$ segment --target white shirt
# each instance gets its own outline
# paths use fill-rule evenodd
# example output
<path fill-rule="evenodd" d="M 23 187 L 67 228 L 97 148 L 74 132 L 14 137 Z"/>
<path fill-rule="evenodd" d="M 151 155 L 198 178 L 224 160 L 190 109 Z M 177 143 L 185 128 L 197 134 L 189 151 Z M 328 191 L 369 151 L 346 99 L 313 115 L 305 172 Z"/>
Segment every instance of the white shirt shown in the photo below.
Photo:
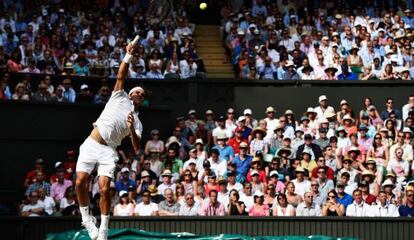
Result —
<path fill-rule="evenodd" d="M 169 185 L 167 185 L 163 183 L 162 183 L 157 187 L 158 193 L 159 194 L 163 195 L 165 190 L 165 189 L 170 188 L 172 189 L 175 194 L 176 185 L 177 184 L 173 183 Z"/>
<path fill-rule="evenodd" d="M 45 212 L 49 215 L 52 215 L 54 213 L 54 209 L 56 205 L 56 204 L 53 198 L 48 196 L 45 196 L 45 199 L 43 201 L 39 199 L 38 202 L 39 203 L 44 205 Z"/>
<path fill-rule="evenodd" d="M 229 191 L 225 192 L 227 193 L 218 192 L 218 196 L 217 196 L 218 201 L 224 205 L 225 211 L 227 211 L 227 209 L 229 202 Z"/>
<path fill-rule="evenodd" d="M 277 201 L 275 198 L 275 202 L 272 204 L 276 207 L 273 208 L 273 215 L 276 216 L 294 216 L 295 210 L 295 208 L 290 204 L 288 204 L 286 208 L 282 208 L 280 205 L 276 205 Z"/>
<path fill-rule="evenodd" d="M 100 134 L 109 147 L 115 148 L 120 145 L 122 141 L 126 136 L 130 135 L 130 131 L 127 125 L 127 117 L 130 112 L 133 112 L 134 118 L 134 125 L 136 134 L 141 138 L 143 127 L 141 122 L 138 117 L 138 112 L 134 112 L 134 106 L 127 93 L 124 90 L 114 91 L 111 96 L 103 111 L 97 120 L 94 124 L 98 129 Z"/>
<path fill-rule="evenodd" d="M 193 204 L 194 205 L 190 207 L 186 204 L 181 204 L 179 212 L 179 216 L 197 216 L 198 214 L 200 204 L 196 202 Z"/>
<path fill-rule="evenodd" d="M 44 210 L 45 206 L 42 201 L 41 203 L 38 201 L 35 205 L 29 204 L 23 206 L 22 211 L 23 212 L 24 212 L 35 209 L 39 208 L 43 208 Z M 40 215 L 36 213 L 32 213 L 28 216 L 40 216 Z"/>
<path fill-rule="evenodd" d="M 397 217 L 401 216 L 399 214 L 398 207 L 397 207 L 393 204 L 386 204 L 385 206 L 381 206 L 381 205 L 378 201 L 377 205 L 373 205 L 371 206 L 373 215 L 375 217 Z"/>
<path fill-rule="evenodd" d="M 311 191 L 310 190 L 311 184 L 309 180 L 303 180 L 302 182 L 298 182 L 297 179 L 292 180 L 293 184 L 294 182 L 295 188 L 295 193 L 303 197 L 305 192 Z"/>
<path fill-rule="evenodd" d="M 245 204 L 246 208 L 246 209 L 250 209 L 254 204 L 253 200 L 253 196 L 248 196 L 246 195 L 242 192 L 238 194 L 240 195 L 239 201 L 241 201 Z"/>
<path fill-rule="evenodd" d="M 126 207 L 122 207 L 122 205 L 121 204 L 117 204 L 115 207 L 117 215 L 115 216 L 130 216 L 131 209 L 132 211 L 134 207 L 132 203 L 129 203 Z"/>
<path fill-rule="evenodd" d="M 397 178 L 403 178 L 405 174 L 409 172 L 409 165 L 408 161 L 404 160 L 401 160 L 399 161 L 395 159 L 390 159 L 390 160 L 387 167 L 387 172 L 393 172 L 395 173 Z"/>
<path fill-rule="evenodd" d="M 154 203 L 150 202 L 149 204 L 145 204 L 142 202 L 138 204 L 135 207 L 133 212 L 139 216 L 151 216 L 153 213 L 154 212 L 158 211 L 158 205 Z"/>
<path fill-rule="evenodd" d="M 62 210 L 66 208 L 75 204 L 77 202 L 75 201 L 74 201 L 71 203 L 68 202 L 66 197 L 65 197 L 61 199 L 60 204 L 60 210 Z"/>
<path fill-rule="evenodd" d="M 359 217 L 372 217 L 373 215 L 371 210 L 371 206 L 367 204 L 363 201 L 359 204 L 358 204 L 354 201 L 352 204 L 348 205 L 347 209 L 346 210 L 346 216 Z"/>
<path fill-rule="evenodd" d="M 215 162 L 210 158 L 207 160 L 209 161 L 211 166 L 210 169 L 215 172 L 215 173 L 217 177 L 224 176 L 227 171 L 227 161 L 223 159 L 218 159 L 217 162 Z"/>
<path fill-rule="evenodd" d="M 221 127 L 215 127 L 217 128 L 213 129 L 212 134 L 213 137 L 216 137 L 220 134 L 218 133 L 222 133 L 226 134 L 227 137 L 230 138 L 233 136 L 233 133 L 230 128 L 226 128 L 222 129 Z"/>
<path fill-rule="evenodd" d="M 306 207 L 308 206 L 304 203 L 306 202 L 303 202 L 299 204 L 296 210 L 296 216 L 321 216 L 321 210 L 320 206 L 316 204 L 313 202 L 310 207 Z"/>
<path fill-rule="evenodd" d="M 318 107 L 315 107 L 314 110 L 315 111 L 317 115 L 316 114 L 316 119 L 324 118 L 324 112 L 327 111 L 335 112 L 333 108 L 334 107 L 329 106 L 324 110 L 326 111 L 322 111 L 322 109 L 319 105 Z"/>
<path fill-rule="evenodd" d="M 274 132 L 274 130 L 277 126 L 279 124 L 279 120 L 275 118 L 273 119 L 265 118 L 265 120 L 267 123 L 267 136 L 271 136 Z"/>
<path fill-rule="evenodd" d="M 394 144 L 390 147 L 390 159 L 395 159 L 395 150 L 399 147 L 400 147 L 404 150 L 403 151 L 402 159 L 409 161 L 413 160 L 413 149 L 411 145 L 409 144 L 405 144 L 405 143 L 401 145 L 398 143 Z"/>

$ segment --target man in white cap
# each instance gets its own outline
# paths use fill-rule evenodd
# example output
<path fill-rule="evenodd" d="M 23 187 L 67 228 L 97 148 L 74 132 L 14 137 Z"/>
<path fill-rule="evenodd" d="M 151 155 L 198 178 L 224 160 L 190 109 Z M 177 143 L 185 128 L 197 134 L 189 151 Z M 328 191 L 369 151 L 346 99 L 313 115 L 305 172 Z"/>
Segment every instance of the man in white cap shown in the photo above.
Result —
<path fill-rule="evenodd" d="M 267 124 L 267 134 L 268 136 L 272 136 L 275 129 L 279 124 L 279 120 L 276 118 L 275 117 L 275 110 L 272 106 L 268 106 L 270 107 L 267 107 L 266 112 L 267 117 L 263 120 L 265 120 Z"/>
<path fill-rule="evenodd" d="M 91 239 L 107 239 L 110 208 L 111 202 L 109 192 L 111 179 L 114 178 L 115 164 L 118 159 L 116 149 L 125 137 L 130 136 L 134 151 L 137 152 L 140 148 L 141 136 L 143 128 L 141 122 L 138 117 L 138 109 L 140 105 L 144 100 L 145 94 L 145 90 L 141 87 L 135 87 L 128 93 L 124 91 L 124 83 L 127 76 L 128 70 L 135 48 L 132 43 L 126 47 L 126 54 L 120 66 L 114 88 L 111 96 L 103 111 L 95 123 L 93 124 L 94 128 L 80 148 L 79 156 L 76 168 L 77 173 L 76 186 L 77 194 L 82 220 L 82 224 L 86 229 Z M 99 178 L 98 182 L 100 190 L 101 225 L 98 232 L 95 218 L 89 214 L 89 203 L 88 194 L 89 176 L 96 166 Z"/>
<path fill-rule="evenodd" d="M 258 122 L 257 120 L 253 118 L 252 114 L 252 110 L 250 109 L 245 109 L 243 112 L 243 113 L 246 118 L 246 126 L 250 127 L 252 129 L 256 128 L 258 126 Z"/>
<path fill-rule="evenodd" d="M 314 112 L 316 113 L 316 119 L 319 120 L 320 118 L 324 118 L 324 115 L 325 111 L 335 112 L 334 108 L 333 107 L 328 105 L 328 99 L 326 95 L 323 95 L 319 96 L 319 106 L 314 108 Z"/>

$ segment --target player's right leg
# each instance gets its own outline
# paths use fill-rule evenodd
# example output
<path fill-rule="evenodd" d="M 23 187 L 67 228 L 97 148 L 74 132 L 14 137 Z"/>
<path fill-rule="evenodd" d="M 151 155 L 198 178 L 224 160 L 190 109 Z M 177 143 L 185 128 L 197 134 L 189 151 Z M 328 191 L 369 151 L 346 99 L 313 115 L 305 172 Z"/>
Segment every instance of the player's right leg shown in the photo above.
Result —
<path fill-rule="evenodd" d="M 96 165 L 98 153 L 97 154 L 96 149 L 94 146 L 94 139 L 89 138 L 81 145 L 80 149 L 78 161 L 76 167 L 76 188 L 78 201 L 81 214 L 82 218 L 82 224 L 88 232 L 91 239 L 94 240 L 98 237 L 98 229 L 96 226 L 96 218 L 89 214 L 89 194 L 88 190 L 89 180 L 90 173 L 92 172 Z"/>

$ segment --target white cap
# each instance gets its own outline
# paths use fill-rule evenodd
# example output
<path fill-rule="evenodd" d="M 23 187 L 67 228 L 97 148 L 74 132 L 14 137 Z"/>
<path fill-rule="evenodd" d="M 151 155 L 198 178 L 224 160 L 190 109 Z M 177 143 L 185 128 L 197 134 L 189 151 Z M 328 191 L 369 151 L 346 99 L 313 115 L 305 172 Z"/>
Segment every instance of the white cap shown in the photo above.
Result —
<path fill-rule="evenodd" d="M 126 167 L 125 167 L 121 169 L 121 173 L 124 173 L 129 172 L 129 169 Z"/>
<path fill-rule="evenodd" d="M 89 88 L 87 84 L 83 84 L 82 86 L 81 84 L 80 90 L 88 89 Z"/>
<path fill-rule="evenodd" d="M 329 123 L 329 121 L 324 117 L 320 118 L 319 118 L 318 122 L 319 120 L 319 123 L 323 124 L 321 123 Z"/>
<path fill-rule="evenodd" d="M 254 174 L 258 174 L 260 173 L 256 170 L 252 170 L 250 173 L 250 176 L 253 176 Z"/>
<path fill-rule="evenodd" d="M 308 107 L 306 112 L 308 113 L 311 112 L 311 113 L 315 113 L 314 108 L 310 107 Z"/>
<path fill-rule="evenodd" d="M 197 162 L 195 159 L 190 159 L 187 161 L 188 165 L 193 164 L 195 164 L 196 166 Z"/>
<path fill-rule="evenodd" d="M 196 110 L 192 109 L 190 111 L 189 109 L 188 115 L 195 114 L 196 112 Z"/>
<path fill-rule="evenodd" d="M 245 116 L 247 114 L 252 115 L 252 110 L 250 109 L 245 109 L 243 113 Z"/>
<path fill-rule="evenodd" d="M 128 194 L 128 192 L 124 190 L 121 190 L 119 193 L 119 197 L 123 196 L 124 194 Z"/>
<path fill-rule="evenodd" d="M 409 127 L 404 127 L 403 129 L 403 133 L 412 133 L 412 132 Z"/>
<path fill-rule="evenodd" d="M 274 175 L 279 175 L 277 171 L 273 170 L 274 171 L 271 171 L 269 175 L 270 177 Z"/>
<path fill-rule="evenodd" d="M 274 108 L 270 106 L 268 108 L 267 106 L 266 113 L 271 112 L 275 112 Z"/>
<path fill-rule="evenodd" d="M 260 197 L 265 195 L 259 190 L 255 191 L 256 192 L 252 195 L 255 196 L 256 196 Z"/>
<path fill-rule="evenodd" d="M 348 103 L 344 98 L 342 101 L 341 99 L 340 105 L 348 104 Z"/>
<path fill-rule="evenodd" d="M 319 102 L 323 101 L 324 100 L 328 100 L 326 96 L 327 95 L 323 95 L 319 96 Z"/>
<path fill-rule="evenodd" d="M 245 116 L 241 116 L 238 118 L 238 122 L 245 121 L 246 119 L 246 117 Z"/>
<path fill-rule="evenodd" d="M 196 139 L 195 144 L 203 144 L 203 140 L 201 138 L 197 138 L 199 139 Z"/>
<path fill-rule="evenodd" d="M 63 163 L 59 161 L 60 162 L 56 162 L 55 164 L 55 168 L 56 168 Z"/>
<path fill-rule="evenodd" d="M 393 185 L 395 185 L 391 180 L 387 179 L 386 179 L 382 185 L 382 187 L 389 185 L 395 186 Z"/>

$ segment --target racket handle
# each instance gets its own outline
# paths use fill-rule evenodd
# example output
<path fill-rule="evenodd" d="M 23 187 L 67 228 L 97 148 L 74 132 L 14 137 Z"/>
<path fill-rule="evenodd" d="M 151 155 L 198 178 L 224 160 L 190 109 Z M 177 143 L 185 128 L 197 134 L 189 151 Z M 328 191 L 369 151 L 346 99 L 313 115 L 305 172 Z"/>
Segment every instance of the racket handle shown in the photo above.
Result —
<path fill-rule="evenodd" d="M 136 36 L 132 42 L 130 43 L 134 46 L 137 45 L 139 41 L 140 37 L 141 36 L 137 35 Z"/>

